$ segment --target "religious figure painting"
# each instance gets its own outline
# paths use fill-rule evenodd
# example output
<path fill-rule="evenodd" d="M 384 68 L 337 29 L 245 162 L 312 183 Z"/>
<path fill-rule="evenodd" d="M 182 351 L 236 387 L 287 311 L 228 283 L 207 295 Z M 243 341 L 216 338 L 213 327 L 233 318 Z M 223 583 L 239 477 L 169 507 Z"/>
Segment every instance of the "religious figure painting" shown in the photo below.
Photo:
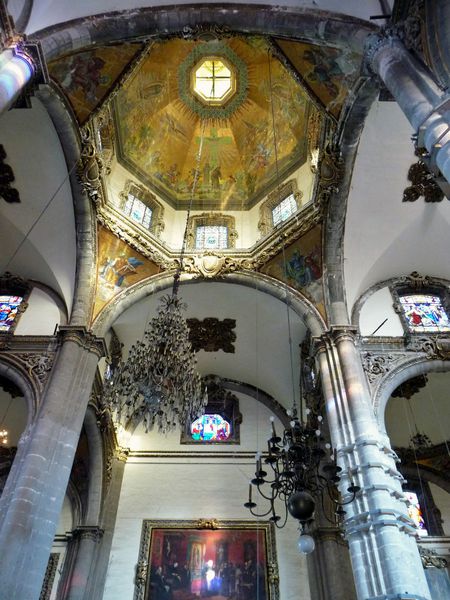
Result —
<path fill-rule="evenodd" d="M 322 281 L 322 259 L 321 226 L 316 226 L 277 255 L 261 268 L 261 272 L 280 280 L 301 292 L 314 303 L 321 314 L 325 317 L 324 300 Z"/>
<path fill-rule="evenodd" d="M 342 49 L 278 39 L 277 44 L 296 70 L 304 79 L 305 83 L 330 114 L 338 118 L 348 93 L 353 86 L 358 76 L 361 62 L 361 54 L 349 48 L 346 52 Z"/>
<path fill-rule="evenodd" d="M 92 111 L 97 107 L 120 76 L 128 64 L 143 47 L 139 44 L 124 44 L 119 46 L 100 47 L 93 50 L 71 54 L 50 62 L 48 66 L 50 75 L 54 79 L 67 95 L 80 123 L 84 123 Z"/>
<path fill-rule="evenodd" d="M 276 567 L 276 554 L 273 524 L 267 522 L 227 521 L 219 522 L 213 519 L 194 521 L 144 521 L 143 525 L 136 583 L 135 600 L 194 600 L 205 598 L 212 600 L 277 600 L 278 593 L 274 578 L 270 577 Z M 140 565 L 145 565 L 145 577 L 140 576 Z"/>
<path fill-rule="evenodd" d="M 94 317 L 96 317 L 102 308 L 114 297 L 123 290 L 137 282 L 159 272 L 159 267 L 126 244 L 106 229 L 100 227 L 98 237 L 98 255 L 96 296 L 94 310 Z"/>
<path fill-rule="evenodd" d="M 264 194 L 278 176 L 292 171 L 306 161 L 306 135 L 310 103 L 304 90 L 280 62 L 270 55 L 267 41 L 259 37 L 237 38 L 216 41 L 212 46 L 189 40 L 174 39 L 154 43 L 114 99 L 114 111 L 119 161 L 174 207 L 180 208 L 192 200 L 195 207 L 225 210 L 247 208 Z M 193 72 L 207 50 L 228 61 L 237 90 L 229 102 L 217 108 L 202 105 L 193 94 Z"/>

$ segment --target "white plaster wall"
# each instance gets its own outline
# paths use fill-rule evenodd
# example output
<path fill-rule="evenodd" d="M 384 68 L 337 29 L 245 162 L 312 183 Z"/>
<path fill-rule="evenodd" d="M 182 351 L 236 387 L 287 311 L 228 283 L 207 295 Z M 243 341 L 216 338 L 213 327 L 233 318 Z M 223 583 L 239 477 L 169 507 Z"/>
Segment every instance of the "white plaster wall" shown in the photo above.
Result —
<path fill-rule="evenodd" d="M 205 518 L 249 520 L 256 525 L 257 521 L 243 505 L 248 497 L 248 481 L 254 476 L 255 464 L 253 459 L 240 459 L 233 455 L 237 452 L 265 449 L 270 430 L 270 411 L 257 401 L 238 393 L 243 421 L 241 428 L 241 445 L 192 446 L 179 444 L 180 432 L 165 437 L 155 433 L 145 434 L 141 428 L 137 430 L 130 443 L 131 450 L 163 450 L 181 451 L 187 455 L 179 458 L 129 458 L 126 464 L 104 596 L 102 600 L 129 600 L 133 599 L 135 568 L 138 556 L 143 519 L 194 519 Z M 296 522 L 290 518 L 286 527 L 276 531 L 276 541 L 280 574 L 280 599 L 285 600 L 310 600 L 306 558 L 298 553 L 297 546 L 298 533 Z M 188 455 L 199 450 L 211 452 L 211 456 L 206 459 Z M 218 451 L 229 453 L 229 458 L 219 458 L 213 454 Z M 281 422 L 275 420 L 277 431 L 282 431 Z M 258 503 L 255 489 L 252 497 Z"/>
<path fill-rule="evenodd" d="M 19 322 L 15 330 L 15 335 L 52 335 L 57 324 L 65 325 L 65 319 L 62 321 L 60 310 L 52 298 L 42 290 L 35 287 L 31 293 L 28 302 L 28 307 L 21 317 Z"/>
<path fill-rule="evenodd" d="M 434 484 L 430 483 L 429 485 L 435 503 L 441 513 L 442 523 L 445 535 L 450 536 L 450 494 L 440 487 Z"/>
<path fill-rule="evenodd" d="M 361 334 L 365 336 L 370 336 L 381 324 L 387 317 L 387 320 L 381 328 L 376 332 L 375 336 L 404 336 L 404 331 L 400 318 L 393 308 L 393 299 L 388 287 L 385 287 L 374 293 L 364 304 L 361 310 L 359 324 Z"/>

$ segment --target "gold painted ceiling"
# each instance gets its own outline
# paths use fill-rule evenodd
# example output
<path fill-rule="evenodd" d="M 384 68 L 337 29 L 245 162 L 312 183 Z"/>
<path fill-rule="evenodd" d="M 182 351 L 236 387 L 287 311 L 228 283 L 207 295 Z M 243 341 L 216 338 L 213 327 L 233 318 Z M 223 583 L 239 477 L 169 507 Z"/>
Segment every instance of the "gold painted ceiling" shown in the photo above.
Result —
<path fill-rule="evenodd" d="M 286 176 L 306 161 L 308 119 L 312 106 L 305 92 L 280 61 L 271 55 L 267 41 L 260 37 L 230 37 L 219 41 L 205 42 L 174 39 L 152 43 L 114 99 L 114 108 L 118 159 L 125 167 L 176 208 L 186 208 L 192 198 L 192 208 L 224 210 L 248 209 L 273 187 L 278 179 Z M 197 99 L 192 89 L 192 74 L 204 57 L 224 58 L 231 67 L 236 78 L 236 90 L 223 105 L 210 106 Z"/>

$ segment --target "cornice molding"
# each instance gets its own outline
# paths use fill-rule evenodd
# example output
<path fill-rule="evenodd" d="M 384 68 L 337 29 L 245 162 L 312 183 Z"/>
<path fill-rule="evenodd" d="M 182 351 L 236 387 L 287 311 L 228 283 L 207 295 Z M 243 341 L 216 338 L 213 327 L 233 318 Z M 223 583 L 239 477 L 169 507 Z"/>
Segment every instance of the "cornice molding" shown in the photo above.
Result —
<path fill-rule="evenodd" d="M 69 341 L 76 343 L 77 345 L 91 353 L 95 354 L 100 358 L 107 355 L 107 347 L 104 338 L 97 337 L 84 326 L 59 326 L 58 335 L 62 343 Z"/>

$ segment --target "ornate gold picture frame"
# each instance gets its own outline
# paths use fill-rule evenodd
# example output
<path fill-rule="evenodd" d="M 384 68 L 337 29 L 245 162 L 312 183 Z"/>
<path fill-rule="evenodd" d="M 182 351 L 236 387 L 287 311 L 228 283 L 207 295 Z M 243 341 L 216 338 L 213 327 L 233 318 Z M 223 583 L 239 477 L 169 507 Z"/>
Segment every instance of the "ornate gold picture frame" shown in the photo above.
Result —
<path fill-rule="evenodd" d="M 144 520 L 143 524 L 136 575 L 134 600 L 194 600 L 202 598 L 213 600 L 279 600 L 278 571 L 273 523 L 235 520 L 225 521 L 199 519 L 195 520 Z"/>

